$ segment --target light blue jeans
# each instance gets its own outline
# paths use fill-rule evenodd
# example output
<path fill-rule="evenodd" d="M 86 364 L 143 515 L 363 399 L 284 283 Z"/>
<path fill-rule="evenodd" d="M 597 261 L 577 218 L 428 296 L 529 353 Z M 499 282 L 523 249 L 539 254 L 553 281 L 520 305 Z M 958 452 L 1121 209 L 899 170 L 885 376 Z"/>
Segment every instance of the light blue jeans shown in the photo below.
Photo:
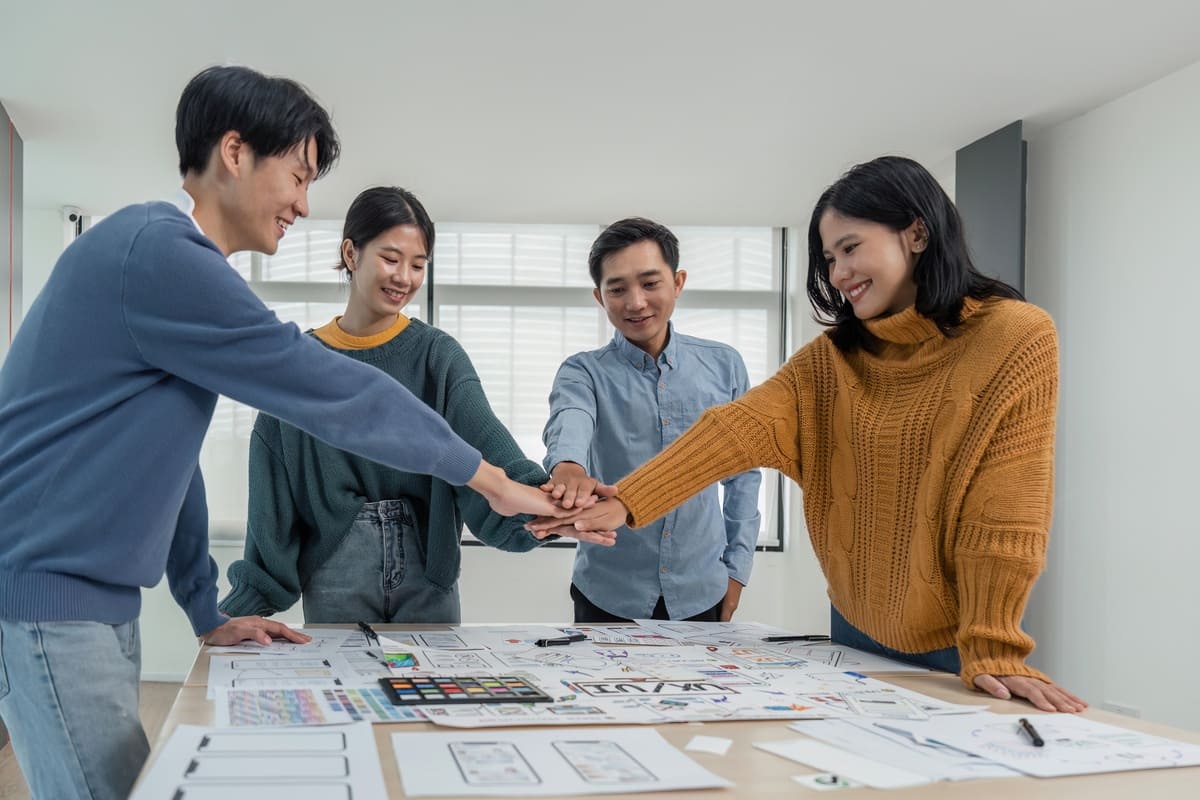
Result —
<path fill-rule="evenodd" d="M 366 503 L 362 508 L 342 542 L 329 560 L 314 572 L 301 590 L 305 621 L 311 623 L 391 622 L 396 623 L 457 623 L 461 621 L 460 599 L 457 583 L 448 588 L 439 587 L 425 579 L 425 561 L 413 511 L 408 500 L 403 498 Z"/>
<path fill-rule="evenodd" d="M 43 622 L 39 623 L 0 620 L 0 714 L 9 730 L 15 754 L 35 800 L 126 799 L 149 752 L 148 741 L 139 719 L 140 641 L 137 621 L 116 625 L 84 621 Z"/>

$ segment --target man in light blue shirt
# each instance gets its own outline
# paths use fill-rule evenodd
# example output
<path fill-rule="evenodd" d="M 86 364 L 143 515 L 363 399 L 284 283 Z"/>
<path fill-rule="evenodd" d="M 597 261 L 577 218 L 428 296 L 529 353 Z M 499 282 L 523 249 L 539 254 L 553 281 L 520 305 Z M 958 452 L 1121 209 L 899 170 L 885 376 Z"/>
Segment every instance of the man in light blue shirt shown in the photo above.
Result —
<path fill-rule="evenodd" d="M 597 481 L 613 484 L 676 440 L 707 408 L 735 400 L 749 388 L 747 371 L 740 355 L 729 345 L 676 333 L 669 321 L 687 276 L 679 267 L 678 239 L 665 227 L 646 219 L 632 218 L 613 223 L 596 240 L 589 255 L 589 270 L 596 287 L 593 293 L 617 331 L 610 343 L 601 349 L 572 355 L 559 367 L 550 398 L 550 416 L 544 431 L 551 491 L 566 508 L 593 494 Z M 748 582 L 760 524 L 757 502 L 761 476 L 755 469 L 725 480 L 723 505 L 715 483 L 657 522 L 618 537 L 616 547 L 605 548 L 579 543 L 571 587 L 576 623 L 601 623 L 643 618 L 715 621 L 730 619 Z"/>

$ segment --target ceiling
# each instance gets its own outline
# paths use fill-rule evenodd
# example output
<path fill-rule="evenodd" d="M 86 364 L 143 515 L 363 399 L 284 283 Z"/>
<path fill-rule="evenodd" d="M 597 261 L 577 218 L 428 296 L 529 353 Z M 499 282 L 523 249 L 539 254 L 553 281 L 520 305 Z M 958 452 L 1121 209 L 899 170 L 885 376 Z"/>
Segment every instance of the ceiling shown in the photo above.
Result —
<path fill-rule="evenodd" d="M 178 184 L 172 118 L 181 88 L 194 73 L 213 63 L 238 63 L 302 81 L 329 107 L 343 142 L 342 162 L 311 194 L 312 216 L 338 218 L 359 189 L 383 182 L 417 191 L 439 222 L 600 222 L 638 213 L 676 224 L 793 224 L 806 219 L 818 192 L 849 165 L 885 152 L 906 153 L 932 166 L 952 164 L 954 150 L 1018 118 L 1029 133 L 1072 117 L 1200 59 L 1200 3 L 1189 0 L 1096 3 L 1092 0 L 907 0 L 685 2 L 670 0 L 468 0 L 266 4 L 217 0 L 187 4 L 150 0 L 24 2 L 0 5 L 0 97 L 25 141 L 25 198 L 27 207 L 76 205 L 93 214 L 166 194 Z"/>

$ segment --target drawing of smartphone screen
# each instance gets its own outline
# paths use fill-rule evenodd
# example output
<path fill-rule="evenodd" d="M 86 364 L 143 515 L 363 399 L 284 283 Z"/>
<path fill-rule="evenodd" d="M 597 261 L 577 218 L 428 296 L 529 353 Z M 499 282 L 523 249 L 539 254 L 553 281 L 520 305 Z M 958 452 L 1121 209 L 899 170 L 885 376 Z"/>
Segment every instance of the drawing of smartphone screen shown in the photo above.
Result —
<path fill-rule="evenodd" d="M 553 746 L 576 771 L 584 781 L 593 784 L 615 785 L 658 781 L 657 777 L 616 742 L 602 740 L 566 740 L 553 742 Z"/>
<path fill-rule="evenodd" d="M 465 781 L 472 785 L 532 785 L 541 783 L 541 779 L 516 746 L 510 742 L 487 741 L 449 742 L 449 749 Z"/>
<path fill-rule="evenodd" d="M 905 697 L 880 692 L 878 693 L 844 693 L 842 696 L 851 711 L 860 715 L 897 719 L 908 719 L 913 720 L 928 719 L 929 715 Z"/>
<path fill-rule="evenodd" d="M 204 785 L 192 784 L 179 787 L 172 800 L 352 800 L 351 787 L 344 783 L 300 784 L 294 783 L 272 785 L 256 784 L 235 784 L 214 783 Z"/>

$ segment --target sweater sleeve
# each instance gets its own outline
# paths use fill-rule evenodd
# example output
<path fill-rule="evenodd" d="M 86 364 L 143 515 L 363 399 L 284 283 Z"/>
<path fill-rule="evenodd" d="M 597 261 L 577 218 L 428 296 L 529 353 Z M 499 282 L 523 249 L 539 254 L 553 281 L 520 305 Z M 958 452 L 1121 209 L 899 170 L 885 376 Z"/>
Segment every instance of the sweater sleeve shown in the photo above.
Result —
<path fill-rule="evenodd" d="M 211 245 L 186 219 L 173 217 L 154 220 L 142 229 L 125 261 L 122 289 L 125 325 L 143 360 L 156 368 L 279 417 L 334 446 L 404 471 L 433 475 L 457 486 L 468 482 L 480 465 L 479 453 L 452 432 L 445 420 L 382 371 L 329 350 L 291 324 L 282 324 Z"/>
<path fill-rule="evenodd" d="M 736 401 L 709 409 L 679 439 L 618 483 L 618 497 L 629 510 L 629 527 L 643 527 L 681 504 L 709 484 L 740 472 L 762 466 L 778 469 L 798 481 L 800 473 L 799 424 L 800 359 L 803 349 L 767 381 L 752 389 Z"/>
<path fill-rule="evenodd" d="M 286 468 L 275 446 L 279 443 L 280 422 L 276 419 L 260 413 L 250 439 L 248 468 L 249 483 L 246 538 L 243 558 L 231 564 L 228 569 L 231 591 L 220 604 L 221 611 L 231 616 L 268 615 L 289 609 L 299 598 L 301 590 L 298 562 L 303 538 Z"/>
<path fill-rule="evenodd" d="M 761 471 L 753 469 L 722 479 L 723 495 L 723 513 L 726 536 L 726 547 L 722 557 L 731 578 L 745 586 L 749 583 L 754 553 L 761 524 L 761 517 L 758 507 L 758 497 L 762 479 Z M 743 359 L 734 350 L 734 383 L 731 400 L 742 396 L 749 390 L 749 380 Z"/>
<path fill-rule="evenodd" d="M 209 552 L 207 502 L 201 470 L 197 465 L 190 482 L 180 512 L 168 556 L 166 574 L 170 590 L 178 605 L 185 611 L 194 632 L 197 636 L 207 633 L 225 622 L 216 607 L 216 584 L 218 569 Z"/>
<path fill-rule="evenodd" d="M 1044 566 L 1052 507 L 1058 350 L 1054 328 L 1047 318 L 1046 323 L 1014 357 L 1010 367 L 996 384 L 1000 392 L 1005 385 L 1018 387 L 987 443 L 964 496 L 953 553 L 960 612 L 958 643 L 962 665 L 961 678 L 969 688 L 978 674 L 1028 676 L 1049 681 L 1044 674 L 1024 663 L 1034 646 L 1033 639 L 1021 629 L 1021 622 L 1033 584 Z"/>
<path fill-rule="evenodd" d="M 446 395 L 445 416 L 452 429 L 466 441 L 482 453 L 488 462 L 503 469 L 511 480 L 538 487 L 547 480 L 547 475 L 536 463 L 526 458 L 510 432 L 496 416 L 484 392 L 478 375 L 465 351 L 449 336 L 438 345 L 444 349 L 451 366 L 448 377 L 449 388 Z M 523 528 L 533 518 L 529 515 L 503 516 L 493 511 L 481 495 L 465 486 L 454 487 L 455 500 L 467 526 L 475 536 L 488 545 L 505 551 L 525 552 L 533 549 L 544 543 Z"/>

